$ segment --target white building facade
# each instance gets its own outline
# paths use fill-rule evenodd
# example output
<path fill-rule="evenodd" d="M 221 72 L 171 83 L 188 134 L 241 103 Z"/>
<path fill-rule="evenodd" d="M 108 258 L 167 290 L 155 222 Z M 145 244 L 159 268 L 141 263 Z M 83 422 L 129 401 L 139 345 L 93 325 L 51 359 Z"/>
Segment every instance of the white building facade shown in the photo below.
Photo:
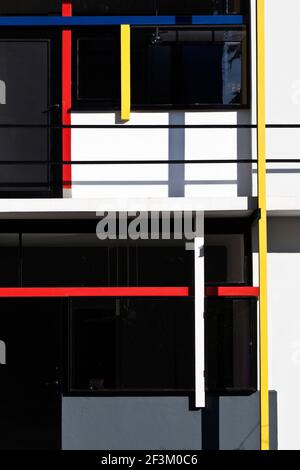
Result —
<path fill-rule="evenodd" d="M 123 449 L 257 449 L 261 447 L 260 357 L 261 333 L 260 329 L 258 231 L 260 211 L 257 189 L 257 101 L 257 8 L 265 6 L 265 46 L 266 94 L 266 171 L 268 238 L 268 330 L 269 448 L 274 449 L 299 449 L 300 325 L 298 297 L 300 246 L 300 157 L 298 140 L 300 123 L 300 65 L 294 52 L 300 19 L 300 3 L 296 0 L 287 0 L 283 9 L 281 0 L 204 1 L 201 7 L 195 2 L 150 2 L 82 1 L 47 1 L 43 7 L 29 1 L 27 7 L 11 1 L 0 7 L 0 133 L 1 150 L 0 248 L 3 258 L 0 293 L 4 321 L 0 333 L 0 371 L 4 382 L 23 376 L 26 403 L 8 386 L 4 388 L 0 409 L 12 410 L 18 402 L 19 430 L 16 438 L 10 430 L 13 413 L 6 411 L 2 423 L 4 448 Z M 142 234 L 138 240 L 96 236 L 97 223 L 109 213 L 119 223 L 126 214 L 128 226 L 140 214 L 147 225 L 136 227 Z M 185 214 L 200 218 L 199 230 L 187 251 L 185 238 L 174 237 L 174 221 Z M 26 435 L 26 410 L 33 409 L 31 397 L 35 390 L 44 404 L 51 397 L 52 408 L 44 408 L 44 422 Z M 29 344 L 13 328 L 18 321 L 25 331 L 41 331 L 42 341 L 28 337 Z M 28 351 L 29 370 L 27 378 L 20 373 L 20 347 Z M 170 237 L 164 237 L 163 219 L 170 217 Z M 44 337 L 60 330 L 60 338 L 52 342 Z M 27 324 L 19 319 L 22 310 L 30 312 Z M 121 38 L 120 29 L 128 25 L 130 33 Z M 52 344 L 51 355 L 43 350 L 42 344 Z M 159 220 L 153 235 L 151 219 Z M 38 347 L 42 353 L 39 362 L 34 359 Z M 25 384 L 34 376 L 30 390 Z"/>

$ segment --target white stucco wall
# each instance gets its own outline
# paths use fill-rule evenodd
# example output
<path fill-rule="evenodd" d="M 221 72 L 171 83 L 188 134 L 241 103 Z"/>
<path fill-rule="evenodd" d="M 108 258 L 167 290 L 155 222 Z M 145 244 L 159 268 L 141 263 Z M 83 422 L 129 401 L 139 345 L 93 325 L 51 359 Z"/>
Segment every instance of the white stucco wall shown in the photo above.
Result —
<path fill-rule="evenodd" d="M 238 169 L 236 164 L 200 164 L 188 164 L 184 166 L 152 165 L 130 165 L 73 166 L 72 172 L 73 186 L 73 197 L 115 197 L 119 196 L 136 197 L 203 197 L 219 195 L 225 197 L 248 196 L 251 191 L 251 174 L 248 164 Z M 157 160 L 184 159 L 188 160 L 225 158 L 236 159 L 238 155 L 246 157 L 251 144 L 251 131 L 231 129 L 130 129 L 72 129 L 72 159 L 76 160 Z M 241 112 L 197 113 L 190 112 L 132 113 L 130 121 L 127 125 L 134 124 L 224 124 L 250 123 L 250 111 Z M 116 120 L 115 113 L 72 113 L 72 124 L 114 124 Z"/>
<path fill-rule="evenodd" d="M 300 302 L 299 297 L 300 275 L 300 218 L 283 218 L 269 218 L 268 239 L 268 275 L 269 317 L 269 390 L 276 390 L 278 394 L 278 444 L 280 450 L 289 450 L 300 449 L 300 435 L 299 431 L 300 411 L 299 401 L 300 387 Z M 254 262 L 255 286 L 258 282 L 257 269 L 257 253 L 254 253 Z M 256 243 L 256 235 L 253 239 Z"/>
<path fill-rule="evenodd" d="M 300 0 L 286 0 L 283 5 L 282 0 L 266 0 L 266 73 L 267 105 L 267 124 L 300 124 L 300 62 L 295 54 L 299 40 L 300 10 Z M 274 196 L 299 196 L 300 192 L 299 178 L 300 174 L 300 164 L 284 164 L 268 164 L 268 194 Z M 268 129 L 267 134 L 267 152 L 268 158 L 300 158 L 300 147 L 299 143 L 300 129 Z"/>

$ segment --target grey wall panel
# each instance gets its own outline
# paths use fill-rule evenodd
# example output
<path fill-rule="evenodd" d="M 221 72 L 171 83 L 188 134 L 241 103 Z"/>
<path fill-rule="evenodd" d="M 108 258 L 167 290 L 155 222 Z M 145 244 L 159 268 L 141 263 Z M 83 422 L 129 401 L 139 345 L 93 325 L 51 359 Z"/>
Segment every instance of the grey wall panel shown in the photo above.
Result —
<path fill-rule="evenodd" d="M 206 409 L 200 410 L 190 409 L 189 398 L 183 397 L 64 397 L 62 405 L 62 445 L 64 450 L 149 450 L 153 449 L 160 450 L 212 450 L 216 449 L 225 450 L 258 450 L 260 443 L 259 414 L 259 392 L 249 396 L 227 397 L 208 397 Z M 271 448 L 277 450 L 277 392 L 270 392 L 270 428 Z"/>
<path fill-rule="evenodd" d="M 221 397 L 219 403 L 219 448 L 223 450 L 258 450 L 260 447 L 260 427 L 259 412 L 260 408 L 259 397 L 259 392 L 250 396 L 234 397 Z M 277 393 L 271 390 L 269 394 L 270 418 L 270 446 L 271 450 L 277 450 Z"/>
<path fill-rule="evenodd" d="M 260 441 L 259 414 L 259 394 L 257 393 L 250 396 L 234 397 L 222 397 L 220 400 L 219 415 L 220 431 L 219 429 L 220 443 L 220 448 L 223 450 L 255 450 L 259 449 Z"/>
<path fill-rule="evenodd" d="M 85 450 L 105 449 L 110 450 L 123 449 L 147 450 L 156 449 L 179 449 L 196 450 L 201 449 L 201 411 L 189 411 L 189 400 L 185 397 L 124 397 L 120 398 L 112 397 L 79 398 L 72 397 L 63 399 L 62 416 L 63 421 L 62 436 L 63 449 L 70 450 L 74 449 Z"/>
<path fill-rule="evenodd" d="M 277 392 L 273 391 L 271 391 L 269 395 L 270 405 L 270 449 L 273 450 L 278 450 L 278 407 Z"/>

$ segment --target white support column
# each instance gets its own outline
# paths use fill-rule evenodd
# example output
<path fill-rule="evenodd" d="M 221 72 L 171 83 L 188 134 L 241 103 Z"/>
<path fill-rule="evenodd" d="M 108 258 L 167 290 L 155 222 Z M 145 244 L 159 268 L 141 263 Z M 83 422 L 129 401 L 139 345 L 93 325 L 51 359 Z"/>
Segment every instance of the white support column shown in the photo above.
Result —
<path fill-rule="evenodd" d="M 195 268 L 195 406 L 198 408 L 205 407 L 205 381 L 204 372 L 205 366 L 204 355 L 205 351 L 204 342 L 204 310 L 205 290 L 204 267 L 204 212 L 196 214 L 201 217 L 202 235 L 197 234 L 197 238 L 195 238 L 194 256 Z"/>
<path fill-rule="evenodd" d="M 6 346 L 4 342 L 5 341 L 0 340 L 0 364 L 5 365 L 6 363 Z"/>

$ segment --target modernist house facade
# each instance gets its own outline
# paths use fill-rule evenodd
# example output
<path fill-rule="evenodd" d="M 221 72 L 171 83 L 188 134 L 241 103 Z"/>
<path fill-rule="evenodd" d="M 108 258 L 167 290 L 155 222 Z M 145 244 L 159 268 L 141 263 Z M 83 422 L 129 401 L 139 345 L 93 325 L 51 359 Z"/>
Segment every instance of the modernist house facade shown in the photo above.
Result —
<path fill-rule="evenodd" d="M 300 66 L 292 49 L 298 38 L 300 7 L 298 0 L 288 0 L 283 9 L 281 0 L 43 0 L 2 0 L 0 7 L 0 144 L 0 449 L 112 450 L 299 449 L 300 321 L 298 306 L 300 243 L 299 134 L 300 120 Z"/>

